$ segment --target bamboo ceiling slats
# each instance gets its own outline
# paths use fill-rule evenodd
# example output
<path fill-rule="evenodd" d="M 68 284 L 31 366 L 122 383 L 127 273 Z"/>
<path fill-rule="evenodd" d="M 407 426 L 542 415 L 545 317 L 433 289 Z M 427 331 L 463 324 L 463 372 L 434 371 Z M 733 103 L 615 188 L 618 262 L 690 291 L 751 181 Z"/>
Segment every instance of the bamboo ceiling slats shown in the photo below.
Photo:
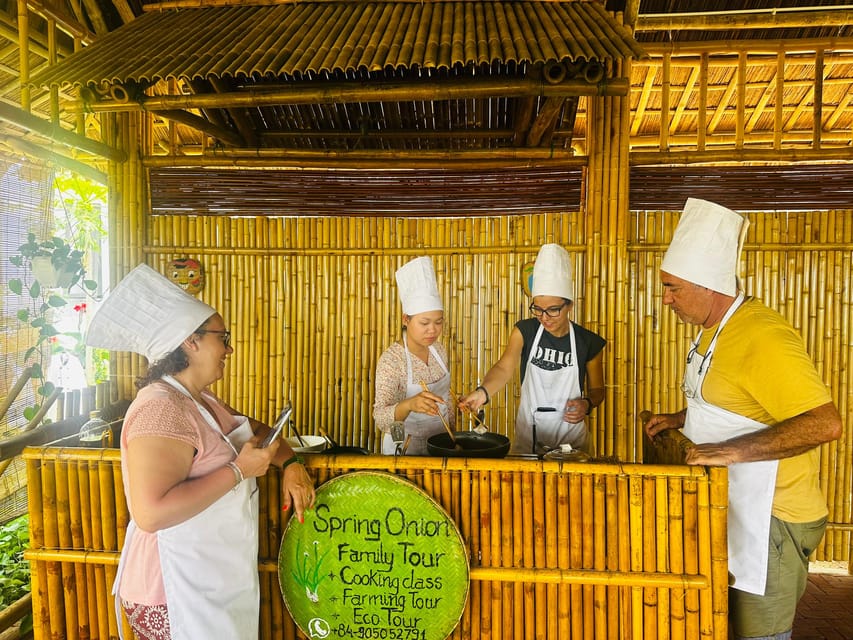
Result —
<path fill-rule="evenodd" d="M 642 54 L 625 28 L 617 24 L 598 2 L 541 3 L 537 2 L 454 2 L 434 3 L 354 2 L 323 3 L 306 2 L 273 6 L 220 7 L 148 13 L 54 66 L 43 69 L 33 76 L 33 85 L 68 84 L 82 86 L 132 82 L 146 84 L 159 80 L 217 77 L 246 78 L 308 77 L 317 74 L 346 74 L 364 70 L 370 72 L 393 68 L 448 68 L 471 65 L 542 63 L 548 60 L 606 60 Z"/>
<path fill-rule="evenodd" d="M 723 640 L 726 636 L 726 470 L 681 466 L 535 463 L 506 460 L 307 456 L 306 465 L 318 484 L 354 469 L 389 470 L 413 482 L 439 503 L 455 522 L 467 549 L 471 566 L 468 599 L 459 624 L 450 637 L 456 640 L 521 640 L 569 638 L 654 638 Z M 30 448 L 24 453 L 30 484 L 31 540 L 26 556 L 32 566 L 35 637 L 80 637 L 105 640 L 118 634 L 109 586 L 115 572 L 128 521 L 117 450 Z M 259 480 L 260 639 L 296 638 L 296 630 L 282 602 L 278 578 L 278 553 L 288 514 L 281 509 L 280 473 L 274 471 Z"/>

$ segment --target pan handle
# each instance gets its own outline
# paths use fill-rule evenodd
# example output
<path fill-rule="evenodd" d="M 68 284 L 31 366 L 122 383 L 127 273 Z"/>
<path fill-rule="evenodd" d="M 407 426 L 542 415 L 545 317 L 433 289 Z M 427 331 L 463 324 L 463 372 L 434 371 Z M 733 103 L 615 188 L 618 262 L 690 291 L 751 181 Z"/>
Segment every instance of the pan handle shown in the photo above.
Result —
<path fill-rule="evenodd" d="M 325 429 L 321 425 L 318 429 L 320 433 L 327 441 L 331 447 L 337 447 L 339 446 L 337 442 L 329 436 Z"/>

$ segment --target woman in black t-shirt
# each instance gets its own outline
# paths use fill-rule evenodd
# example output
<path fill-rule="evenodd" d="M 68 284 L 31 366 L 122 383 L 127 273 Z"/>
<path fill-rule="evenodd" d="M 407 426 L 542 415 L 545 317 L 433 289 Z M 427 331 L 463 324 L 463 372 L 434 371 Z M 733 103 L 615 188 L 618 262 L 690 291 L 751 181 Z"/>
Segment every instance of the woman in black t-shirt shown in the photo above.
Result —
<path fill-rule="evenodd" d="M 478 387 L 459 401 L 475 412 L 508 383 L 518 368 L 521 372 L 522 390 L 512 447 L 513 452 L 542 454 L 565 443 L 580 449 L 588 448 L 588 434 L 584 417 L 604 400 L 603 349 L 606 343 L 603 338 L 571 321 L 573 280 L 567 251 L 557 245 L 551 244 L 542 246 L 534 266 L 532 287 L 533 299 L 530 310 L 534 318 L 519 321 L 512 331 L 507 348 L 499 360 L 487 373 Z"/>

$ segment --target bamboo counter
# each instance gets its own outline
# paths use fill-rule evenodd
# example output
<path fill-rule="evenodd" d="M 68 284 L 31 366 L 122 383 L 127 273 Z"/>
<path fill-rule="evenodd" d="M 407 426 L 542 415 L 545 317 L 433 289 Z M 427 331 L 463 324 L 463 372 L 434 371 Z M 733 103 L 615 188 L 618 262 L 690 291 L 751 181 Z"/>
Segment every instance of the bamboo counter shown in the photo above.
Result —
<path fill-rule="evenodd" d="M 409 479 L 439 503 L 456 523 L 469 554 L 471 582 L 466 607 L 451 639 L 492 640 L 611 638 L 618 639 L 726 640 L 727 632 L 726 469 L 682 465 L 542 462 L 536 460 L 365 456 L 306 455 L 306 465 L 318 484 L 355 469 L 387 471 Z M 46 447 L 26 449 L 31 537 L 26 557 L 31 565 L 35 639 L 83 638 L 104 639 L 118 636 L 118 624 L 110 592 L 129 516 L 122 489 L 119 450 Z M 260 480 L 259 568 L 261 580 L 260 639 L 303 638 L 288 614 L 280 592 L 277 559 L 286 517 L 280 504 L 280 472 L 276 469 Z M 126 639 L 133 636 L 123 620 Z"/>

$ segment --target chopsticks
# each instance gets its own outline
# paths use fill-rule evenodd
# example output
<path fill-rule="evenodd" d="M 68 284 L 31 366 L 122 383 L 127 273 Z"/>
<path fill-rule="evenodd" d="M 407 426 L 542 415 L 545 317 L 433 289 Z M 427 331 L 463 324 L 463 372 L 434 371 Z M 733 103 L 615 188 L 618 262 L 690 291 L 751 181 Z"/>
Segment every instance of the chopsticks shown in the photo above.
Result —
<path fill-rule="evenodd" d="M 488 426 L 482 421 L 476 413 L 466 406 L 462 411 L 471 417 L 475 423 L 476 423 L 486 431 L 489 430 Z M 451 399 L 458 408 L 459 405 L 459 399 L 457 395 L 451 390 L 449 390 L 449 394 L 451 397 Z"/>
<path fill-rule="evenodd" d="M 439 408 L 438 414 L 454 446 L 456 446 L 456 441 L 455 436 L 449 425 Z M 430 391 L 425 381 L 421 380 L 420 384 L 423 390 L 429 393 Z"/>

